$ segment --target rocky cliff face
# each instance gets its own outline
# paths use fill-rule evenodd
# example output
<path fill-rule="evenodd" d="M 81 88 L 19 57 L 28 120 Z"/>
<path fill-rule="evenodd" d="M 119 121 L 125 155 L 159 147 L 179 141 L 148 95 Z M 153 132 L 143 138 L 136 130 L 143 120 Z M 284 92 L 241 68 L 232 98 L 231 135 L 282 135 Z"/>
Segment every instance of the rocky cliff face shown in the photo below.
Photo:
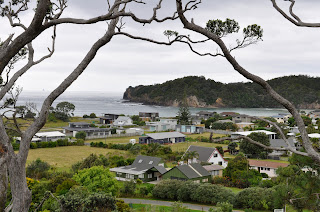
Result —
<path fill-rule="evenodd" d="M 138 88 L 134 88 L 131 87 L 127 88 L 123 96 L 123 99 L 128 100 L 133 102 L 137 102 L 142 103 L 148 105 L 153 105 L 170 106 L 179 107 L 181 103 L 181 101 L 177 100 L 178 99 L 172 100 L 163 101 L 160 99 L 154 98 L 150 98 L 150 96 L 146 93 L 140 96 L 136 96 L 132 95 L 133 89 L 140 89 Z M 221 98 L 218 98 L 214 104 L 208 104 L 203 101 L 199 100 L 198 97 L 193 95 L 194 96 L 189 96 L 186 98 L 186 102 L 189 107 L 206 108 L 215 108 L 226 107 L 226 106 Z"/>

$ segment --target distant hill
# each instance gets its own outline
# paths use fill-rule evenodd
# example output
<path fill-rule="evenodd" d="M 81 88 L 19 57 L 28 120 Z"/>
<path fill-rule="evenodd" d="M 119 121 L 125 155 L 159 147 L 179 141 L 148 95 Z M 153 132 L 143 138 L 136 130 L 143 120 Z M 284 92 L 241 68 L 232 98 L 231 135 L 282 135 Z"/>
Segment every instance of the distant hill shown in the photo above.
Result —
<path fill-rule="evenodd" d="M 130 87 L 126 89 L 123 98 L 134 102 L 139 102 L 151 105 L 178 106 L 183 99 L 186 99 L 189 106 L 194 107 L 229 107 L 252 108 L 276 108 L 281 106 L 270 97 L 266 93 L 260 86 L 254 83 L 233 83 L 225 84 L 200 76 L 189 76 L 187 77 L 181 78 L 154 85 Z M 284 97 L 295 104 L 298 108 L 309 109 L 320 108 L 320 78 L 301 75 L 297 76 L 287 76 L 273 79 L 268 81 L 271 86 Z"/>

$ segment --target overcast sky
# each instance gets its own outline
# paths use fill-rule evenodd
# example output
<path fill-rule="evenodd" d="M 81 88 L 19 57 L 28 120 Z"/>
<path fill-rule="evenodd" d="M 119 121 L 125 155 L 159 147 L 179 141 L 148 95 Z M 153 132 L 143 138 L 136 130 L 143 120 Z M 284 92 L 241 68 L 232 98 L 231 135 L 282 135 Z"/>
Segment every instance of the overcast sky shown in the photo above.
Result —
<path fill-rule="evenodd" d="M 180 44 L 176 44 L 172 46 L 160 46 L 119 36 L 114 38 L 111 42 L 102 48 L 86 70 L 67 91 L 99 91 L 123 93 L 128 86 L 147 85 L 163 82 L 186 76 L 194 75 L 201 76 L 225 83 L 247 81 L 241 75 L 236 72 L 224 58 L 201 57 L 191 53 L 187 46 Z M 264 30 L 263 41 L 243 49 L 237 50 L 233 54 L 242 66 L 251 72 L 264 78 L 269 79 L 286 75 L 301 74 L 313 76 L 320 76 L 319 66 L 320 46 L 320 29 L 302 28 L 297 27 L 287 21 L 273 8 L 270 0 L 204 0 L 197 9 L 186 14 L 189 18 L 193 17 L 196 24 L 204 26 L 209 19 L 222 19 L 229 18 L 237 20 L 242 28 L 250 24 L 259 24 Z M 91 26 L 71 25 L 59 26 L 57 30 L 57 44 L 54 56 L 33 68 L 16 83 L 29 91 L 51 91 L 75 68 L 95 41 L 104 34 L 107 23 L 100 23 Z M 183 34 L 189 34 L 195 38 L 201 38 L 200 36 L 184 30 L 178 21 L 143 26 L 126 19 L 125 31 L 137 35 L 148 37 L 159 40 L 166 41 L 163 31 L 169 29 L 177 31 Z M 106 7 L 106 0 L 69 0 L 68 7 L 65 12 L 64 17 L 88 18 L 103 14 Z M 295 11 L 303 20 L 313 22 L 320 22 L 320 1 L 312 0 L 297 0 Z M 50 29 L 39 37 L 34 44 L 36 48 L 36 56 L 39 57 L 45 53 L 50 45 Z M 149 18 L 152 12 L 151 7 L 155 5 L 156 1 L 147 0 L 150 6 L 137 5 L 129 9 L 140 17 Z M 0 36 L 3 40 L 12 31 L 6 20 L 2 18 L 0 22 Z M 160 16 L 171 15 L 174 10 L 174 1 L 165 0 Z M 216 52 L 216 47 L 213 43 L 209 43 L 205 46 L 194 47 L 202 52 L 209 51 Z M 22 20 L 27 26 L 32 17 L 33 12 L 31 11 L 23 15 Z M 235 44 L 235 38 L 242 38 L 240 33 L 224 40 L 229 45 Z M 282 9 L 288 10 L 288 2 L 280 1 Z"/>

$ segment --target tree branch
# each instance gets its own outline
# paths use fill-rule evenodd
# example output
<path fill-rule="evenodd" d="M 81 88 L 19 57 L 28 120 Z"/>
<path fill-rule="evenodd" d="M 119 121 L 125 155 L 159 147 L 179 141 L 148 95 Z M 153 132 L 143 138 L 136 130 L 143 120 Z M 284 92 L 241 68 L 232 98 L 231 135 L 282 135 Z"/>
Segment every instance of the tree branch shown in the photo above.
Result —
<path fill-rule="evenodd" d="M 288 15 L 277 5 L 276 0 L 271 0 L 273 7 L 286 19 L 292 23 L 297 26 L 304 27 L 320 27 L 320 23 L 310 23 L 301 21 L 301 19 L 293 12 L 293 8 L 295 3 L 295 0 L 284 0 L 286 1 L 290 1 L 291 3 L 289 8 L 289 12 L 292 17 L 291 17 Z"/>
<path fill-rule="evenodd" d="M 263 87 L 267 92 L 270 96 L 282 105 L 292 114 L 296 121 L 303 141 L 302 144 L 306 151 L 309 157 L 320 163 L 320 155 L 313 147 L 311 143 L 305 128 L 304 123 L 298 111 L 291 102 L 279 95 L 266 81 L 259 77 L 249 72 L 240 65 L 237 61 L 230 53 L 230 52 L 224 43 L 218 36 L 199 26 L 194 23 L 187 20 L 183 13 L 182 4 L 182 0 L 176 0 L 178 15 L 185 28 L 190 30 L 201 34 L 215 42 L 220 48 L 226 58 L 236 71 L 248 79 L 249 79 Z"/>

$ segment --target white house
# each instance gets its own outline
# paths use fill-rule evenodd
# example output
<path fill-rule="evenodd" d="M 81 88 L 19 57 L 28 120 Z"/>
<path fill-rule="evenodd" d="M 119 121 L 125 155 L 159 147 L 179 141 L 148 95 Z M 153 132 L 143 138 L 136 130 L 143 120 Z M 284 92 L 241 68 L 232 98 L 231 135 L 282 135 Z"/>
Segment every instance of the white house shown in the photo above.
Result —
<path fill-rule="evenodd" d="M 277 177 L 276 170 L 280 167 L 286 167 L 290 165 L 286 163 L 283 163 L 275 162 L 260 160 L 249 160 L 249 163 L 250 169 L 255 169 L 259 171 L 260 173 L 264 173 L 266 174 L 270 177 Z"/>
<path fill-rule="evenodd" d="M 144 130 L 140 128 L 128 128 L 130 129 L 126 129 L 125 131 L 127 134 L 131 134 L 142 135 L 144 134 Z"/>
<path fill-rule="evenodd" d="M 189 158 L 188 163 L 192 163 L 207 162 L 212 164 L 216 164 L 221 166 L 225 168 L 226 167 L 227 167 L 228 162 L 225 160 L 216 148 L 205 147 L 199 146 L 190 145 L 186 151 L 187 152 L 194 152 L 198 153 L 198 157 L 196 158 L 190 159 Z"/>
<path fill-rule="evenodd" d="M 270 139 L 276 139 L 276 134 L 278 133 L 268 131 L 266 130 L 257 130 L 253 131 L 249 131 L 239 132 L 235 132 L 231 134 L 231 137 L 234 138 L 240 135 L 241 136 L 247 136 L 251 134 L 252 133 L 265 133 L 269 138 Z"/>
<path fill-rule="evenodd" d="M 177 123 L 177 119 L 160 119 L 160 121 L 154 122 L 146 122 L 146 125 L 149 131 L 160 131 L 175 130 Z"/>
<path fill-rule="evenodd" d="M 119 127 L 124 126 L 128 126 L 133 125 L 133 120 L 129 117 L 124 116 L 120 116 L 114 121 L 113 125 Z"/>
<path fill-rule="evenodd" d="M 35 138 L 36 137 L 41 139 L 41 141 L 47 141 L 45 142 L 51 141 L 55 141 L 61 139 L 65 139 L 66 137 L 66 135 L 65 134 L 58 131 L 52 131 L 50 132 L 39 132 L 35 134 Z"/>

